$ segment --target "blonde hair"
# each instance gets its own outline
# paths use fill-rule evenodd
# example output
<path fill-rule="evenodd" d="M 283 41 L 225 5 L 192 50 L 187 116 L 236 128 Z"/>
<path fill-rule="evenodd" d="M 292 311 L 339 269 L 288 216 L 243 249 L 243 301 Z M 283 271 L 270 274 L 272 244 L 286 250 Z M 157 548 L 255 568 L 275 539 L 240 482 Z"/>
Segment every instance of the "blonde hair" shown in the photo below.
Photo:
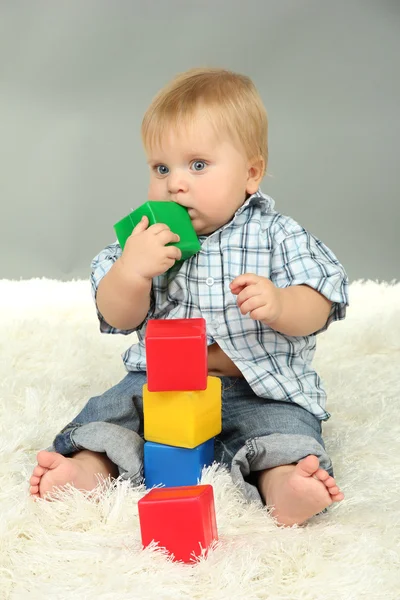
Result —
<path fill-rule="evenodd" d="M 264 162 L 264 175 L 268 161 L 268 122 L 267 113 L 257 89 L 249 77 L 226 70 L 215 68 L 195 68 L 178 75 L 154 97 L 143 118 L 141 132 L 143 143 L 146 148 L 161 144 L 162 139 L 168 130 L 190 125 L 194 120 L 200 108 L 205 111 L 217 135 L 224 131 L 230 138 L 232 142 L 241 145 L 249 160 L 262 158 Z"/>

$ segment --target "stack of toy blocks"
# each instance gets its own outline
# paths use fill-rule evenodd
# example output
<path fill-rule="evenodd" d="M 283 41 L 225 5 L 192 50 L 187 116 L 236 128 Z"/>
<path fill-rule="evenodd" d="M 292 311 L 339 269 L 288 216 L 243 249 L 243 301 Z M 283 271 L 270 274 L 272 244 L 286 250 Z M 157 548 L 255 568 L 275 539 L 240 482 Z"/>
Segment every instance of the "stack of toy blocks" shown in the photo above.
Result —
<path fill-rule="evenodd" d="M 146 352 L 148 381 L 143 390 L 144 412 L 144 466 L 146 486 L 153 489 L 139 501 L 139 514 L 143 546 L 146 546 L 154 540 L 173 554 L 175 560 L 190 561 L 193 555 L 198 556 L 217 536 L 213 491 L 211 485 L 196 485 L 201 476 L 202 466 L 212 464 L 214 452 L 214 436 L 221 431 L 221 386 L 219 378 L 207 377 L 207 350 L 205 321 L 200 319 L 152 320 L 148 322 L 146 333 Z M 148 201 L 113 225 L 122 250 L 133 229 L 147 215 L 149 226 L 159 223 L 167 224 L 173 232 L 179 235 L 179 242 L 173 244 L 182 251 L 181 262 L 196 254 L 201 247 L 187 210 L 177 203 L 170 201 Z"/>
<path fill-rule="evenodd" d="M 188 562 L 208 547 L 212 541 L 218 539 L 212 485 L 198 485 L 203 467 L 212 463 L 214 455 L 214 438 L 221 430 L 221 383 L 219 378 L 208 376 L 206 328 L 204 319 L 148 320 L 145 341 L 146 346 L 147 382 L 143 389 L 144 431 L 144 471 L 146 487 L 152 489 L 139 502 L 139 514 L 143 546 L 147 546 L 153 540 L 173 554 L 174 559 Z"/>

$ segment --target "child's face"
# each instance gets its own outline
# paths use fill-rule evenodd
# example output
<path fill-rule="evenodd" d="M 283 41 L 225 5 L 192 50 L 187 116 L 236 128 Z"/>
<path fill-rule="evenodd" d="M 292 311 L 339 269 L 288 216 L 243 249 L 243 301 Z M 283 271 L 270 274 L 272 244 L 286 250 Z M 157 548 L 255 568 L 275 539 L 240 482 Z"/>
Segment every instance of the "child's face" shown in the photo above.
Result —
<path fill-rule="evenodd" d="M 243 153 L 226 138 L 218 139 L 209 123 L 201 117 L 194 121 L 194 125 L 178 134 L 173 130 L 165 138 L 159 146 L 147 149 L 147 157 L 151 172 L 148 193 L 148 200 L 172 200 L 187 208 L 195 230 L 198 235 L 211 233 L 229 221 L 237 210 L 243 203 L 247 194 L 252 194 L 257 191 L 261 177 L 256 168 L 251 165 Z"/>

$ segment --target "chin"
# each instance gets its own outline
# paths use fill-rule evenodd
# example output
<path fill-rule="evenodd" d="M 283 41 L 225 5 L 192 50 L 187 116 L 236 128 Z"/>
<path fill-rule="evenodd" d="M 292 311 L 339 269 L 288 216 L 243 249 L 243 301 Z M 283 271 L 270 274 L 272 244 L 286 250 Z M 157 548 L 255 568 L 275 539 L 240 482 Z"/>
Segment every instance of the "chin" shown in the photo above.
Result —
<path fill-rule="evenodd" d="M 199 236 L 200 235 L 208 235 L 212 233 L 218 229 L 218 227 L 209 227 L 199 228 L 199 229 L 195 227 L 196 234 Z"/>
<path fill-rule="evenodd" d="M 206 228 L 200 224 L 196 222 L 196 221 L 195 217 L 194 219 L 191 219 L 192 224 L 195 231 L 197 235 L 204 235 L 204 231 Z"/>
<path fill-rule="evenodd" d="M 197 235 L 203 235 L 206 233 L 207 227 L 201 223 L 199 223 L 196 219 L 192 219 L 192 224 L 195 231 Z"/>
<path fill-rule="evenodd" d="M 214 232 L 222 226 L 223 225 L 213 224 L 205 224 L 195 218 L 192 219 L 192 224 L 195 231 L 198 236 L 201 235 L 208 235 Z"/>

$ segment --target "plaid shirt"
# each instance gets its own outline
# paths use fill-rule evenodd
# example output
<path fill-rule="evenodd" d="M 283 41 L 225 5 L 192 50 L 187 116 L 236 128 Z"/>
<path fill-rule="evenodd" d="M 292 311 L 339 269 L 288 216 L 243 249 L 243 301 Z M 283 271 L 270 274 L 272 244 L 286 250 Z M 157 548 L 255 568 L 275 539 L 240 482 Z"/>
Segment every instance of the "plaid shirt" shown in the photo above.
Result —
<path fill-rule="evenodd" d="M 122 355 L 127 370 L 146 370 L 144 339 L 147 319 L 205 318 L 208 344 L 216 342 L 237 366 L 256 394 L 261 397 L 297 403 L 321 420 L 327 420 L 330 415 L 325 409 L 326 395 L 320 378 L 311 365 L 316 346 L 316 335 L 292 337 L 281 334 L 262 323 L 240 313 L 235 296 L 230 291 L 229 284 L 238 275 L 249 272 L 268 278 L 279 288 L 305 284 L 317 290 L 333 303 L 327 322 L 317 333 L 325 330 L 332 321 L 343 319 L 348 305 L 348 281 L 345 271 L 333 253 L 320 241 L 289 217 L 280 214 L 274 210 L 274 201 L 260 191 L 249 198 L 237 211 L 231 221 L 208 236 L 200 236 L 201 250 L 189 259 L 153 279 L 149 312 L 144 322 L 136 329 L 139 340 Z M 121 246 L 116 242 L 104 248 L 92 262 L 91 281 L 94 299 L 100 281 L 121 254 Z M 128 334 L 135 330 L 123 331 L 111 327 L 97 310 L 102 332 Z"/>

